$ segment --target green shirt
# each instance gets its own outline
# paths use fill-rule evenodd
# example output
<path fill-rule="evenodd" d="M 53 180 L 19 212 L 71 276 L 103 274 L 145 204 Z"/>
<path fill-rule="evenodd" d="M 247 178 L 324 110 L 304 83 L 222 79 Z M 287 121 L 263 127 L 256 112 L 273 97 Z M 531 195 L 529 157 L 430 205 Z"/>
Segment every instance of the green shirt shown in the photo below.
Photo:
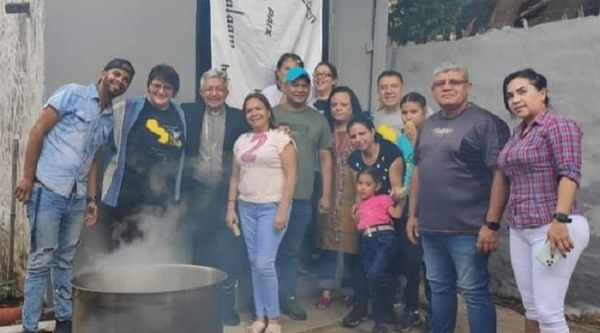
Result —
<path fill-rule="evenodd" d="M 291 130 L 291 134 L 297 148 L 298 172 L 298 178 L 294 195 L 294 199 L 310 199 L 313 191 L 314 175 L 316 168 L 316 157 L 319 150 L 327 149 L 331 149 L 332 144 L 331 139 L 331 134 L 328 123 L 325 117 L 316 110 L 308 106 L 302 111 L 292 111 L 278 104 L 273 110 L 276 122 L 278 126 L 289 126 Z"/>

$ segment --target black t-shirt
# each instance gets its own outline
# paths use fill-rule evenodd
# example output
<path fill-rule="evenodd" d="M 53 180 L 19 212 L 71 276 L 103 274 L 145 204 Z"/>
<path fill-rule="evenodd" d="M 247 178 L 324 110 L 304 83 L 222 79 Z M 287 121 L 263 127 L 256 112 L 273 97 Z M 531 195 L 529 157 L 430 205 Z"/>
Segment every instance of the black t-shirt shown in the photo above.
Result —
<path fill-rule="evenodd" d="M 353 171 L 361 171 L 369 167 L 373 168 L 377 170 L 382 181 L 381 188 L 379 193 L 391 193 L 391 186 L 389 178 L 389 170 L 392 163 L 398 158 L 403 158 L 402 153 L 396 145 L 384 139 L 380 139 L 380 150 L 374 165 L 367 165 L 362 158 L 359 149 L 352 152 L 348 159 L 348 164 Z M 402 180 L 403 175 L 399 175 Z"/>
<path fill-rule="evenodd" d="M 161 110 L 157 108 L 148 101 L 146 101 L 128 136 L 124 176 L 120 197 L 129 196 L 137 197 L 136 202 L 149 203 L 156 203 L 161 200 L 166 200 L 173 196 L 176 177 L 178 171 L 179 161 L 185 142 L 183 122 L 177 111 L 172 105 L 166 110 Z"/>
<path fill-rule="evenodd" d="M 325 111 L 330 109 L 330 104 L 328 99 L 323 100 L 319 99 L 313 103 L 313 107 L 321 113 L 324 114 L 327 112 Z"/>

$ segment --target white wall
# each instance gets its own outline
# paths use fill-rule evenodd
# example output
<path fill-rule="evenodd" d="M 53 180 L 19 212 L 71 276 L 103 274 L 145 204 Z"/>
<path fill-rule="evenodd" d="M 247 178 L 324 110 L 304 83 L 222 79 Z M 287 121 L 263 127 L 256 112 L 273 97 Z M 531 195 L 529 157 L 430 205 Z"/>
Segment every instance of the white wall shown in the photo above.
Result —
<path fill-rule="evenodd" d="M 6 14 L 4 8 L 5 4 L 14 1 L 0 0 L 0 157 L 0 235 L 0 279 L 4 278 L 9 260 L 8 255 L 9 232 L 11 208 L 11 200 L 13 196 L 13 184 L 11 174 L 13 162 L 17 163 L 17 167 L 20 173 L 25 142 L 31 125 L 40 107 L 42 98 L 44 69 L 42 32 L 43 26 L 43 5 L 44 1 L 36 0 L 29 1 L 31 6 L 31 15 L 19 14 Z M 15 271 L 22 276 L 26 259 L 28 226 L 24 214 L 23 205 L 16 203 L 16 245 L 14 259 L 16 264 Z M 13 160 L 13 139 L 18 139 L 19 153 L 17 159 Z"/>
<path fill-rule="evenodd" d="M 131 60 L 137 73 L 132 84 L 125 96 L 132 96 L 146 93 L 147 72 L 156 64 L 165 63 L 171 65 L 179 72 L 181 83 L 178 99 L 182 101 L 194 101 L 196 94 L 195 88 L 196 48 L 196 1 L 192 0 L 54 0 L 46 1 L 45 24 L 45 59 L 46 67 L 45 96 L 49 95 L 59 86 L 69 82 L 88 83 L 94 81 L 107 61 L 114 57 L 122 57 Z"/>
<path fill-rule="evenodd" d="M 572 280 L 568 298 L 570 304 L 578 310 L 587 310 L 593 307 L 600 309 L 600 285 L 598 281 L 598 268 L 600 264 L 600 176 L 597 169 L 600 161 L 600 113 L 598 109 L 598 99 L 600 88 L 600 17 L 588 17 L 587 18 L 543 24 L 529 29 L 510 29 L 499 31 L 491 31 L 483 35 L 452 42 L 441 42 L 388 49 L 388 67 L 401 71 L 406 81 L 406 92 L 417 91 L 425 94 L 433 108 L 438 108 L 431 96 L 430 87 L 434 68 L 444 60 L 452 60 L 467 66 L 473 86 L 471 97 L 472 101 L 500 115 L 512 125 L 516 123 L 504 108 L 502 94 L 502 81 L 507 74 L 526 67 L 532 67 L 546 76 L 549 82 L 549 95 L 552 105 L 560 112 L 574 118 L 584 129 L 584 157 L 581 186 L 578 196 L 579 202 L 590 222 L 592 233 L 590 244 L 582 256 Z M 502 249 L 492 257 L 491 266 L 496 287 L 502 294 L 517 295 L 509 260 L 507 246 L 508 236 L 505 232 L 502 236 Z"/>

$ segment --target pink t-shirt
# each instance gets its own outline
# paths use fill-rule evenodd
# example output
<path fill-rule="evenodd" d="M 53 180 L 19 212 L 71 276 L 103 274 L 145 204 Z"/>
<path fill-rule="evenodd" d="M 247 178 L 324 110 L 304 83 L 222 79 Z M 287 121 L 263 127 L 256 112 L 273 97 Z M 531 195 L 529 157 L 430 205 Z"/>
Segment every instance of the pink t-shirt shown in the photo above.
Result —
<path fill-rule="evenodd" d="M 380 195 L 376 195 L 359 203 L 356 214 L 357 220 L 357 228 L 359 231 L 363 231 L 368 228 L 377 225 L 388 224 L 392 224 L 392 219 L 389 213 L 389 209 L 394 203 L 393 199 L 388 194 L 384 194 Z"/>
<path fill-rule="evenodd" d="M 286 145 L 293 142 L 289 135 L 275 130 L 269 130 L 268 132 L 260 133 L 246 133 L 240 136 L 236 141 L 234 145 L 234 155 L 235 161 L 240 167 L 240 177 L 238 186 L 239 196 L 240 200 L 257 203 L 280 202 L 285 180 L 285 176 L 280 158 L 280 154 Z"/>

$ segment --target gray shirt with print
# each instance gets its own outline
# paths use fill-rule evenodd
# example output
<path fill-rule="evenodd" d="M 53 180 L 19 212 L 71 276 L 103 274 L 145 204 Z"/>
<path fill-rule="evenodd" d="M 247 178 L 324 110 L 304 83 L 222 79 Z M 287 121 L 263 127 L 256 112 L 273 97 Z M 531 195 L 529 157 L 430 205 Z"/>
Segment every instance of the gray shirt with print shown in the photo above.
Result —
<path fill-rule="evenodd" d="M 446 117 L 439 112 L 427 118 L 420 127 L 414 153 L 414 164 L 419 170 L 418 210 L 420 231 L 425 234 L 430 233 L 453 234 L 476 234 L 484 222 L 489 203 L 493 172 L 500 151 L 509 138 L 510 131 L 506 123 L 496 115 L 474 104 L 470 103 L 465 110 L 458 115 L 451 118 Z"/>

